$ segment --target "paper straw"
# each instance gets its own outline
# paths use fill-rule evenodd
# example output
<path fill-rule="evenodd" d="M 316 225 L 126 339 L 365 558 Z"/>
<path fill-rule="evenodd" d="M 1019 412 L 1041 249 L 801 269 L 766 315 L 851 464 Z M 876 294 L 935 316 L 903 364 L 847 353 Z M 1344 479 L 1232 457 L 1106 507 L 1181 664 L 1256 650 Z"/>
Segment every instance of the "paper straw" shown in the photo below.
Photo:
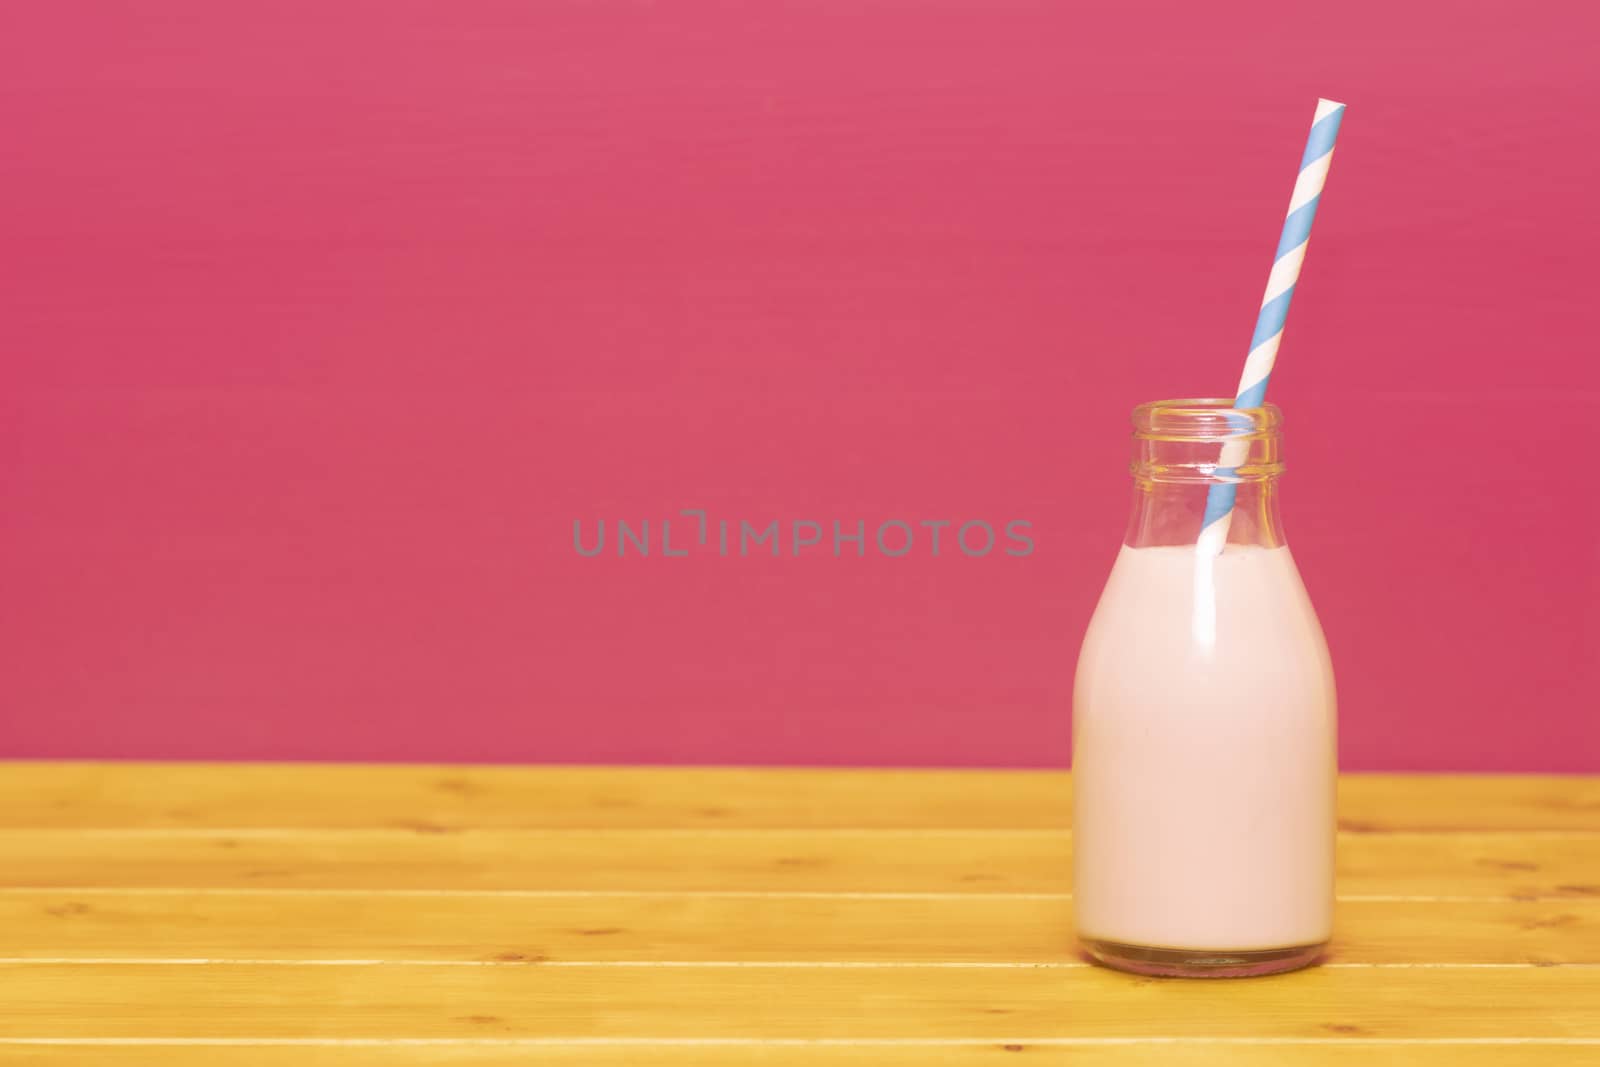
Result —
<path fill-rule="evenodd" d="M 1261 407 L 1278 351 L 1288 310 L 1305 256 L 1311 228 L 1330 164 L 1346 105 L 1319 98 L 1287 214 L 1235 400 L 1236 410 Z M 1200 550 L 1215 555 L 1221 552 L 1226 542 L 1238 483 L 1233 481 L 1218 481 L 1209 487 L 1199 543 Z M 1247 439 L 1229 439 L 1224 445 L 1214 477 L 1232 480 L 1250 451 Z"/>

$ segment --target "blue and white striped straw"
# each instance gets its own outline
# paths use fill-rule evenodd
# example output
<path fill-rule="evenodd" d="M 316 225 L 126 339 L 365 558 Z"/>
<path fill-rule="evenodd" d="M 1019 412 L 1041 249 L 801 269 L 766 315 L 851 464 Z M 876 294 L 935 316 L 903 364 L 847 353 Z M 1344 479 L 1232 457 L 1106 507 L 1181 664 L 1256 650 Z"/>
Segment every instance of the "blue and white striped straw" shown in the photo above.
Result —
<path fill-rule="evenodd" d="M 1305 150 L 1235 400 L 1236 410 L 1261 407 L 1282 337 L 1284 325 L 1305 256 L 1311 229 L 1327 175 L 1346 105 L 1319 98 Z M 1208 493 L 1198 546 L 1214 555 L 1221 552 L 1226 542 L 1237 486 L 1234 481 L 1213 482 Z M 1248 440 L 1227 440 L 1214 476 L 1232 479 L 1249 452 Z"/>

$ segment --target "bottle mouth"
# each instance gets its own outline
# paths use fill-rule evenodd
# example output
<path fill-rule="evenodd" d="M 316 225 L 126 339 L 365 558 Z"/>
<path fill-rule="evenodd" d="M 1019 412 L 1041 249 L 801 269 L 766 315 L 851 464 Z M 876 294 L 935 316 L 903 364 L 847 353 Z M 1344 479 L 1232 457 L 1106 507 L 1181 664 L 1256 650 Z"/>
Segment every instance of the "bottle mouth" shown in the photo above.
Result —
<path fill-rule="evenodd" d="M 1138 483 L 1243 483 L 1270 480 L 1282 472 L 1280 430 L 1283 413 L 1273 404 L 1238 410 L 1231 398 L 1181 398 L 1144 403 L 1133 410 L 1134 459 L 1130 469 Z"/>
<path fill-rule="evenodd" d="M 1269 438 L 1276 435 L 1282 422 L 1282 411 L 1271 403 L 1256 408 L 1236 409 L 1232 398 L 1181 398 L 1155 401 L 1139 405 L 1131 414 L 1135 437 L 1143 440 L 1177 442 L 1223 442 Z"/>

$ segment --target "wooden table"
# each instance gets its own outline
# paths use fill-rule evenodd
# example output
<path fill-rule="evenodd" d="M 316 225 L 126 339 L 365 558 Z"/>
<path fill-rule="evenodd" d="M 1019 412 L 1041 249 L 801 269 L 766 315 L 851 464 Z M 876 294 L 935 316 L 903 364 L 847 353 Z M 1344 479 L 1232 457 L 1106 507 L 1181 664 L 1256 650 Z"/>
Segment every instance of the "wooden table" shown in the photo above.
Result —
<path fill-rule="evenodd" d="M 1068 778 L 1054 773 L 548 769 L 250 765 L 0 764 L 0 1062 L 46 1065 L 497 1065 L 958 1064 L 1479 1064 L 1600 1064 L 1600 778 L 1346 777 L 1342 786 L 1337 949 L 1327 966 L 1276 978 L 1212 982 L 1141 979 L 1085 965 L 1074 953 L 1070 914 Z"/>

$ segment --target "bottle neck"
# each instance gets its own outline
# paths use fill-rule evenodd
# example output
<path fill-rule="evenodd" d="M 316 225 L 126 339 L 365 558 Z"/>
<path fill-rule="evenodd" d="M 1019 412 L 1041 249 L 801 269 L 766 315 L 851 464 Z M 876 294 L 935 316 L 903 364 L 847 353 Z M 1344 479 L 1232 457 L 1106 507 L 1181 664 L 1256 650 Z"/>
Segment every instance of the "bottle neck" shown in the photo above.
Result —
<path fill-rule="evenodd" d="M 1133 504 L 1124 543 L 1131 547 L 1195 545 L 1199 539 L 1210 491 L 1218 484 L 1232 484 L 1235 493 L 1232 509 L 1226 520 L 1227 544 L 1274 547 L 1285 544 L 1279 509 L 1278 478 L 1282 471 L 1280 427 L 1282 414 L 1272 405 L 1249 409 L 1234 409 L 1228 399 L 1168 400 L 1140 406 L 1134 413 Z"/>
<path fill-rule="evenodd" d="M 1124 544 L 1135 548 L 1175 545 L 1194 546 L 1199 539 L 1208 493 L 1208 484 L 1181 484 L 1157 482 L 1136 482 Z M 1233 510 L 1228 521 L 1227 544 L 1278 547 L 1286 544 L 1279 508 L 1279 494 L 1276 478 L 1237 484 Z"/>

